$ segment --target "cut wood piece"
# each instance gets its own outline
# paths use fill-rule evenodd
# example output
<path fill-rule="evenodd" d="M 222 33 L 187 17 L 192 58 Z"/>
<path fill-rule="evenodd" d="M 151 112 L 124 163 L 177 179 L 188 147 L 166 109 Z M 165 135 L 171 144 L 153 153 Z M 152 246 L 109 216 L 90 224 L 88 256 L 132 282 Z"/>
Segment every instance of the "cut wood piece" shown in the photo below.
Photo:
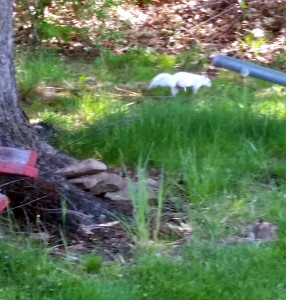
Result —
<path fill-rule="evenodd" d="M 89 159 L 76 163 L 65 168 L 59 171 L 66 178 L 74 178 L 83 176 L 87 175 L 91 175 L 107 170 L 107 166 L 103 163 L 100 161 L 93 159 Z"/>
<path fill-rule="evenodd" d="M 97 195 L 108 192 L 115 192 L 125 188 L 127 184 L 126 180 L 124 179 L 120 176 L 116 174 L 110 173 L 108 173 L 106 179 L 102 181 L 97 185 L 90 189 L 91 194 L 96 195 Z"/>
<path fill-rule="evenodd" d="M 109 175 L 105 172 L 101 172 L 99 173 L 87 176 L 85 176 L 69 179 L 69 182 L 74 184 L 81 188 L 85 189 L 89 189 L 96 188 L 96 186 L 101 182 L 105 180 L 108 176 Z"/>

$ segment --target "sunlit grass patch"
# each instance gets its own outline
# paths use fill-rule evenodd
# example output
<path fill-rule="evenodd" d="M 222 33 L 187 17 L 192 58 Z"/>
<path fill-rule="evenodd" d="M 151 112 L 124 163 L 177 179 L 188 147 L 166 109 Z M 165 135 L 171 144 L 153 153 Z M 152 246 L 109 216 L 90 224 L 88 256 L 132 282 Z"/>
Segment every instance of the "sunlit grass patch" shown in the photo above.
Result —
<path fill-rule="evenodd" d="M 170 71 L 174 69 L 175 57 L 170 55 L 160 54 L 149 48 L 144 49 L 133 49 L 127 50 L 124 55 L 117 55 L 110 52 L 106 50 L 102 51 L 101 56 L 96 59 L 94 63 L 95 69 L 98 73 L 100 79 L 119 83 L 126 82 L 134 82 L 138 81 L 151 79 L 157 72 L 166 71 Z"/>
<path fill-rule="evenodd" d="M 30 53 L 22 54 L 18 53 L 16 63 L 16 70 L 17 80 L 19 88 L 22 98 L 26 99 L 32 96 L 36 89 L 38 85 L 42 82 L 48 83 L 49 82 L 62 82 L 70 78 L 66 63 L 64 59 L 57 56 L 52 52 L 43 51 L 36 54 Z"/>

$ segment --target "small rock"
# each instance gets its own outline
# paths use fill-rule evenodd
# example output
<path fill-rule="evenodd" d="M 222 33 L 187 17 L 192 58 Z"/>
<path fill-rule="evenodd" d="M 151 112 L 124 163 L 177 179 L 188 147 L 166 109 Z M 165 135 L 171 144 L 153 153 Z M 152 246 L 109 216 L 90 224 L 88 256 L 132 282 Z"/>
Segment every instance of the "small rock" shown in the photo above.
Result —
<path fill-rule="evenodd" d="M 57 100 L 61 97 L 61 93 L 57 89 L 53 87 L 48 87 L 40 86 L 36 88 L 35 93 L 36 95 L 42 99 L 42 101 L 49 102 L 53 102 Z"/>
<path fill-rule="evenodd" d="M 277 226 L 269 222 L 268 222 L 261 220 L 256 222 L 255 222 L 247 226 L 243 229 L 244 235 L 244 237 L 236 236 L 229 236 L 222 239 L 221 242 L 224 244 L 231 244 L 252 243 L 264 241 L 272 241 L 276 239 L 277 235 Z"/>
<path fill-rule="evenodd" d="M 88 175 L 92 175 L 107 170 L 107 166 L 103 163 L 100 161 L 93 159 L 88 159 L 69 166 L 59 171 L 66 178 L 74 178 L 83 176 Z"/>
<path fill-rule="evenodd" d="M 104 197 L 105 198 L 110 200 L 119 201 L 132 201 L 129 191 L 127 186 L 119 191 L 115 192 L 107 192 Z M 148 187 L 147 194 L 148 200 L 153 200 L 157 199 L 157 196 L 154 190 L 150 187 Z M 136 183 L 132 183 L 135 185 L 135 189 L 138 190 L 137 185 Z"/>
<path fill-rule="evenodd" d="M 109 175 L 105 172 L 101 172 L 99 173 L 87 176 L 85 176 L 69 179 L 69 183 L 70 182 L 84 189 L 91 189 L 93 188 L 101 182 L 105 180 L 108 176 Z"/>
<path fill-rule="evenodd" d="M 248 226 L 245 236 L 247 238 L 258 240 L 274 240 L 276 239 L 277 231 L 277 226 L 269 222 L 263 221 L 262 220 L 257 222 L 256 222 Z"/>
<path fill-rule="evenodd" d="M 88 76 L 90 77 L 85 77 L 84 80 L 84 82 L 88 83 L 92 83 L 96 82 L 96 77 Z"/>
<path fill-rule="evenodd" d="M 127 184 L 125 180 L 120 176 L 116 174 L 110 173 L 108 174 L 107 174 L 106 178 L 95 186 L 91 188 L 90 193 L 94 195 L 96 195 L 108 192 L 116 192 L 120 190 L 125 188 Z"/>
<path fill-rule="evenodd" d="M 50 234 L 49 234 L 45 232 L 39 232 L 37 233 L 32 233 L 31 236 L 35 241 L 40 241 L 47 242 L 49 241 L 51 237 Z"/>
<path fill-rule="evenodd" d="M 104 197 L 105 198 L 109 200 L 116 201 L 131 201 L 131 197 L 130 196 L 127 188 L 124 189 L 116 192 L 107 192 Z"/>
<path fill-rule="evenodd" d="M 146 181 L 147 185 L 152 186 L 150 187 L 158 188 L 159 186 L 159 182 L 157 181 L 152 178 L 148 178 Z"/>

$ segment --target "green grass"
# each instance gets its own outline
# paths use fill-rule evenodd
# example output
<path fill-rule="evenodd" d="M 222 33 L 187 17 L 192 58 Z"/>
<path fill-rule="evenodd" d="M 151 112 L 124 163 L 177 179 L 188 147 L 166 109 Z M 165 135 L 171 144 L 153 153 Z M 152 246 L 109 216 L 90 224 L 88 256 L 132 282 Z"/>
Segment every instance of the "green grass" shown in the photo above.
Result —
<path fill-rule="evenodd" d="M 285 195 L 286 181 L 286 122 L 285 89 L 251 78 L 244 80 L 234 73 L 224 71 L 221 75 L 213 80 L 213 87 L 200 90 L 196 96 L 182 92 L 175 98 L 153 96 L 169 95 L 169 89 L 161 88 L 144 94 L 139 98 L 117 95 L 112 86 L 123 84 L 129 85 L 126 89 L 138 91 L 137 82 L 147 83 L 158 72 L 173 71 L 176 60 L 173 56 L 160 55 L 149 49 L 137 49 L 120 56 L 103 51 L 93 64 L 64 60 L 53 54 L 36 56 L 29 61 L 19 59 L 18 70 L 26 70 L 18 73 L 19 82 L 24 81 L 33 90 L 36 85 L 47 83 L 57 85 L 68 82 L 76 91 L 59 98 L 56 102 L 46 103 L 38 98 L 25 110 L 32 116 L 47 121 L 58 129 L 58 147 L 80 159 L 91 157 L 100 158 L 110 166 L 123 165 L 137 169 L 140 159 L 147 162 L 146 172 L 150 168 L 164 169 L 164 181 L 160 188 L 161 193 L 180 211 L 182 203 L 190 203 L 188 214 L 189 222 L 194 231 L 192 243 L 183 249 L 178 249 L 170 256 L 148 249 L 134 256 L 133 261 L 123 266 L 103 263 L 97 255 L 80 258 L 79 262 L 57 260 L 49 256 L 49 251 L 26 242 L 19 252 L 19 242 L 0 241 L 0 299 L 142 299 L 179 299 L 219 299 L 286 299 L 285 270 L 286 199 Z M 241 234 L 233 223 L 248 224 L 260 218 L 275 223 L 278 228 L 278 240 L 274 242 L 227 246 L 220 245 L 220 239 L 231 234 Z M 150 237 L 145 206 L 141 205 L 141 215 L 137 214 L 137 239 Z M 91 90 L 83 79 L 88 76 L 96 76 L 96 84 Z M 138 194 L 133 195 L 134 206 L 139 205 L 137 200 L 144 196 L 144 184 Z"/>
<path fill-rule="evenodd" d="M 284 274 L 283 269 L 285 266 L 285 257 L 282 253 L 285 246 L 283 243 L 275 245 L 251 245 L 222 247 L 209 243 L 195 243 L 183 254 L 183 258 L 177 262 L 163 257 L 159 259 L 152 257 L 146 257 L 142 259 L 132 275 L 137 279 L 137 283 L 143 291 L 151 299 L 258 299 L 284 299 L 285 295 Z M 277 272 L 272 272 L 274 268 Z M 263 251 L 264 255 L 260 256 Z"/>
<path fill-rule="evenodd" d="M 95 69 L 100 79 L 119 83 L 127 83 L 139 81 L 143 80 L 144 82 L 147 78 L 151 78 L 156 75 L 157 72 L 163 71 L 168 72 L 168 71 L 172 72 L 175 61 L 175 57 L 173 56 L 160 54 L 156 52 L 150 48 L 144 49 L 131 49 L 127 51 L 125 55 L 117 55 L 105 50 L 106 51 L 102 51 L 101 56 L 96 59 L 94 63 Z"/>
<path fill-rule="evenodd" d="M 24 54 L 19 54 L 17 57 L 16 66 L 17 80 L 20 92 L 22 97 L 25 98 L 31 97 L 40 83 L 63 82 L 67 77 L 68 71 L 64 59 L 58 58 L 55 54 L 51 52 L 44 51 L 36 54 L 28 52 Z"/>
<path fill-rule="evenodd" d="M 245 182 L 272 172 L 271 165 L 284 164 L 283 154 L 286 150 L 286 143 L 285 120 L 274 115 L 265 113 L 265 109 L 258 111 L 262 101 L 252 90 L 246 90 L 244 99 L 240 99 L 241 89 L 238 85 L 223 94 L 210 95 L 210 91 L 202 91 L 201 95 L 195 100 L 192 95 L 181 95 L 176 99 L 158 100 L 148 99 L 138 105 L 127 106 L 125 101 L 110 102 L 106 99 L 93 97 L 89 104 L 84 98 L 81 109 L 77 111 L 79 118 L 81 114 L 85 115 L 85 125 L 70 128 L 66 127 L 58 139 L 61 148 L 73 141 L 84 138 L 65 149 L 69 153 L 80 158 L 98 156 L 111 165 L 119 165 L 123 163 L 136 166 L 139 155 L 146 159 L 148 155 L 150 166 L 159 168 L 164 167 L 170 178 L 174 181 L 182 179 L 186 183 L 182 187 L 191 201 L 198 201 L 202 198 L 227 190 L 236 190 Z M 101 130 L 101 128 L 120 120 L 128 121 Z M 284 178 L 285 172 L 281 169 L 280 174 Z"/>
<path fill-rule="evenodd" d="M 207 299 L 212 300 L 245 299 L 249 300 L 262 299 L 285 299 L 286 292 L 285 277 L 286 258 L 285 253 L 285 241 L 268 244 L 257 244 L 233 246 L 222 246 L 211 242 L 195 240 L 190 246 L 176 254 L 172 258 L 166 255 L 156 255 L 152 252 L 135 258 L 134 262 L 128 264 L 123 268 L 113 262 L 102 267 L 95 277 L 91 274 L 90 269 L 86 269 L 86 262 L 84 258 L 78 262 L 58 260 L 49 256 L 47 251 L 31 244 L 26 244 L 19 252 L 18 244 L 0 242 L 0 280 L 1 284 L 0 299 L 54 299 L 99 299 L 106 300 L 113 299 L 124 300 L 157 299 L 172 300 Z"/>
<path fill-rule="evenodd" d="M 0 299 L 10 300 L 15 299 L 86 299 L 128 299 L 129 296 L 133 297 L 134 293 L 134 289 L 130 286 L 126 287 L 126 283 L 122 283 L 121 280 L 109 279 L 105 282 L 105 275 L 101 278 L 92 277 L 90 273 L 98 268 L 98 259 L 94 258 L 82 259 L 82 262 L 76 264 L 72 262 L 67 262 L 51 258 L 47 250 L 38 246 L 27 243 L 0 242 Z M 107 269 L 115 279 L 113 267 Z M 19 251 L 19 244 L 24 248 Z"/>
<path fill-rule="evenodd" d="M 224 71 L 222 75 L 213 80 L 213 86 L 209 89 L 203 89 L 195 96 L 188 92 L 181 92 L 177 98 L 152 98 L 153 94 L 169 93 L 168 88 L 149 92 L 143 97 L 136 100 L 122 97 L 114 98 L 106 87 L 99 88 L 93 93 L 87 90 L 83 83 L 78 97 L 62 97 L 55 103 L 42 105 L 39 99 L 30 108 L 40 118 L 54 125 L 59 131 L 58 146 L 69 154 L 81 159 L 92 157 L 100 158 L 111 166 L 124 165 L 136 167 L 140 156 L 144 161 L 148 158 L 148 167 L 164 168 L 166 175 L 165 186 L 167 196 L 171 199 L 188 201 L 196 205 L 195 214 L 204 221 L 204 213 L 200 212 L 200 208 L 212 211 L 214 215 L 207 214 L 208 221 L 215 228 L 219 227 L 218 214 L 223 218 L 233 214 L 232 207 L 236 203 L 237 210 L 234 214 L 240 217 L 247 217 L 245 208 L 254 196 L 260 193 L 264 183 L 274 190 L 278 188 L 273 180 L 276 175 L 279 179 L 279 189 L 285 183 L 286 175 L 285 154 L 286 150 L 285 111 L 284 101 L 285 93 L 284 88 L 274 87 L 267 83 L 249 78 L 245 81 L 233 73 Z M 125 79 L 131 68 L 146 68 L 151 72 L 171 67 L 172 57 L 160 56 L 148 50 L 133 50 L 120 57 L 105 51 L 95 63 L 94 72 L 99 75 L 102 85 L 111 75 L 115 85 Z M 70 78 L 80 78 L 80 68 L 76 68 L 75 74 L 69 74 Z M 212 230 L 220 235 L 224 230 Z M 256 219 L 257 215 L 251 215 L 250 219 Z M 146 76 L 146 85 L 151 77 Z M 204 225 L 204 231 L 208 231 L 208 226 Z M 130 75 L 130 81 L 135 80 Z M 102 77 L 105 73 L 110 75 Z"/>

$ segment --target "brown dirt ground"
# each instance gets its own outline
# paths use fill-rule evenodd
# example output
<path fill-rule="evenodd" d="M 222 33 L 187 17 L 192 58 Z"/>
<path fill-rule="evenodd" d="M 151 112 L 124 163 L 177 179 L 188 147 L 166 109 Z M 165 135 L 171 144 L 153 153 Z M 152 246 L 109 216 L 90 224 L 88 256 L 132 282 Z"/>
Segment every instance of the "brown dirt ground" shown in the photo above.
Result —
<path fill-rule="evenodd" d="M 55 3 L 51 4 L 46 11 L 46 17 L 52 17 L 57 24 L 67 24 L 73 28 L 80 28 L 86 31 L 86 35 L 75 32 L 71 34 L 71 39 L 68 43 L 54 39 L 43 42 L 50 46 L 60 46 L 66 54 L 73 54 L 79 51 L 78 55 L 85 56 L 92 58 L 99 54 L 94 44 L 100 44 L 117 53 L 123 53 L 130 48 L 139 47 L 151 47 L 161 52 L 174 54 L 187 50 L 193 45 L 197 45 L 206 51 L 210 56 L 219 53 L 236 54 L 245 59 L 256 60 L 262 63 L 271 62 L 276 52 L 283 49 L 286 43 L 286 3 L 282 0 L 274 0 L 270 1 L 260 0 L 244 1 L 246 6 L 241 6 L 237 0 L 174 0 L 170 1 L 152 0 L 146 4 L 139 0 L 137 5 L 128 1 L 117 7 L 113 7 L 106 11 L 106 18 L 98 18 L 95 13 L 91 14 L 87 10 L 78 8 L 71 4 L 64 6 L 59 10 Z M 25 45 L 31 44 L 30 35 L 32 29 L 24 12 L 16 11 L 15 18 L 16 29 L 15 34 L 15 42 Z M 263 30 L 266 43 L 256 46 L 248 39 L 254 29 L 259 29 Z"/>

